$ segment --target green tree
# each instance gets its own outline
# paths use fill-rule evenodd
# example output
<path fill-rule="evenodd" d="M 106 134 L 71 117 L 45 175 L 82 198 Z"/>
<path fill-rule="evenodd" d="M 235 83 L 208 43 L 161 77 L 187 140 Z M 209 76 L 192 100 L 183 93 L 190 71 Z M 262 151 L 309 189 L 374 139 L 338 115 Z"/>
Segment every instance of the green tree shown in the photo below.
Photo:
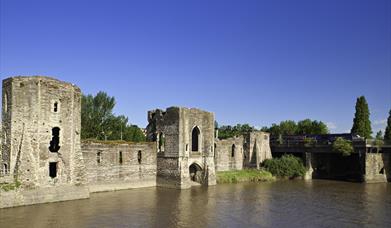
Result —
<path fill-rule="evenodd" d="M 384 139 L 386 141 L 389 143 L 391 143 L 391 109 L 389 112 L 389 116 L 387 122 L 387 126 L 385 130 Z"/>
<path fill-rule="evenodd" d="M 284 121 L 280 122 L 279 129 L 280 127 L 280 134 L 285 135 L 293 135 L 297 134 L 297 125 L 295 121 L 289 120 Z"/>
<path fill-rule="evenodd" d="M 369 119 L 370 114 L 367 101 L 366 100 L 364 96 L 360 96 L 362 97 L 357 98 L 355 109 L 356 109 L 355 116 L 353 122 L 353 126 L 351 130 L 351 133 L 363 137 L 367 138 L 371 138 L 372 131 L 371 128 L 371 123 Z"/>
<path fill-rule="evenodd" d="M 271 128 L 264 127 L 260 130 L 270 132 L 272 136 L 287 135 L 299 135 L 320 134 L 328 134 L 329 132 L 327 125 L 322 122 L 323 121 L 319 121 L 308 119 L 307 119 L 299 121 L 296 125 L 295 121 L 290 120 L 282 121 L 278 124 L 272 124 Z"/>
<path fill-rule="evenodd" d="M 354 149 L 352 145 L 352 142 L 348 140 L 346 140 L 340 137 L 338 137 L 333 143 L 332 147 L 333 151 L 340 153 L 344 156 L 350 156 Z"/>
<path fill-rule="evenodd" d="M 377 132 L 375 138 L 377 140 L 383 140 L 383 134 L 381 130 Z"/>
<path fill-rule="evenodd" d="M 328 134 L 329 132 L 327 125 L 321 121 L 317 121 L 315 120 L 313 121 L 312 122 L 312 129 L 310 134 Z"/>
<path fill-rule="evenodd" d="M 281 133 L 280 126 L 277 124 L 273 123 L 271 127 L 269 129 L 270 134 L 274 136 L 278 136 L 282 134 Z"/>
<path fill-rule="evenodd" d="M 222 126 L 218 128 L 219 132 L 219 136 L 218 134 L 219 139 L 225 139 L 230 138 L 236 136 L 242 135 L 246 133 L 250 132 L 254 130 L 254 127 L 250 126 L 249 124 L 245 124 L 241 125 L 242 124 L 237 124 L 236 126 L 232 126 L 228 125 Z"/>
<path fill-rule="evenodd" d="M 297 128 L 297 134 L 302 135 L 308 134 L 312 134 L 313 130 L 312 127 L 313 129 L 313 123 L 310 119 L 307 119 L 300 121 L 296 124 L 298 125 Z"/>
<path fill-rule="evenodd" d="M 135 125 L 129 125 L 127 117 L 122 115 L 116 116 L 112 113 L 115 106 L 115 98 L 109 96 L 104 92 L 99 92 L 96 96 L 88 95 L 82 97 L 81 120 L 82 124 L 81 131 L 81 138 L 84 139 L 111 140 L 118 140 L 133 141 L 137 142 L 141 141 L 145 141 L 145 137 L 142 131 Z"/>
<path fill-rule="evenodd" d="M 115 105 L 115 101 L 114 97 L 110 97 L 104 92 L 98 92 L 96 96 L 88 95 L 86 96 L 82 95 L 81 120 L 82 126 L 81 131 L 81 135 L 82 139 L 91 138 L 100 139 L 104 139 L 108 137 L 111 132 L 110 125 L 112 124 L 114 116 L 112 112 Z"/>

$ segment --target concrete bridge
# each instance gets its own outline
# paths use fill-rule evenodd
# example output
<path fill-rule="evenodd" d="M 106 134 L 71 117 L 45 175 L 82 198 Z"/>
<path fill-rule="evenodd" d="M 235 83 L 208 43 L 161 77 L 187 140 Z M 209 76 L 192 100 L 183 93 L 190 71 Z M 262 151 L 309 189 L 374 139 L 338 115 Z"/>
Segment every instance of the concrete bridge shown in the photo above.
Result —
<path fill-rule="evenodd" d="M 367 182 L 386 182 L 391 180 L 391 145 L 375 146 L 373 142 L 369 140 L 352 140 L 354 151 L 350 156 L 343 156 L 340 152 L 333 151 L 331 142 L 315 142 L 309 143 L 302 140 L 301 141 L 293 140 L 285 140 L 282 144 L 275 141 L 271 141 L 271 148 L 273 157 L 280 157 L 285 154 L 291 154 L 301 158 L 308 170 L 306 175 L 306 179 L 330 179 L 354 181 Z"/>

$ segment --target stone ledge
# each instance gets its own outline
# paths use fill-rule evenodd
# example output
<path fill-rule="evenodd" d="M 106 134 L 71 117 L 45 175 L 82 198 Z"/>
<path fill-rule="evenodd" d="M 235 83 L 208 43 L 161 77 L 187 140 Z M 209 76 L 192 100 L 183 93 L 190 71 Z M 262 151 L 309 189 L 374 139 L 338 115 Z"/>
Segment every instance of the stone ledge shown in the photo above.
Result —
<path fill-rule="evenodd" d="M 24 190 L 22 189 L 13 191 L 5 192 L 0 192 L 0 208 L 5 208 L 23 206 L 36 204 L 57 202 L 66 201 L 72 200 L 85 199 L 89 198 L 89 191 L 87 186 L 58 186 L 60 187 L 38 188 L 40 189 Z"/>

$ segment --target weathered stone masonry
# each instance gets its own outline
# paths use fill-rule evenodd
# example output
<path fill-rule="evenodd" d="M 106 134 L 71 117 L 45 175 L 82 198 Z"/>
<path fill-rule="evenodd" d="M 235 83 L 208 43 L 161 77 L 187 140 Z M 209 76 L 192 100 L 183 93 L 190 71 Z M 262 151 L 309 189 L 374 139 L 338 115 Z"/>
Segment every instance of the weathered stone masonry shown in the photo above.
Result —
<path fill-rule="evenodd" d="M 71 84 L 45 77 L 16 77 L 3 80 L 3 95 L 2 126 L 3 130 L 2 159 L 3 175 L 10 177 L 15 181 L 21 183 L 23 189 L 40 189 L 43 194 L 51 188 L 52 196 L 49 201 L 78 198 L 85 198 L 89 196 L 85 175 L 85 168 L 80 147 L 80 123 L 81 93 L 79 88 Z M 60 189 L 74 187 L 69 191 L 57 195 L 53 189 Z M 16 204 L 29 204 L 28 199 L 23 203 L 25 199 L 20 198 Z M 0 207 L 4 206 L 4 199 L 0 203 Z M 43 198 L 42 202 L 49 200 Z"/>
<path fill-rule="evenodd" d="M 137 143 L 117 143 L 89 142 L 87 141 L 82 143 L 83 157 L 85 161 L 87 174 L 87 178 L 91 192 L 95 192 L 134 188 L 156 186 L 156 169 L 157 171 L 155 142 Z"/>
<path fill-rule="evenodd" d="M 125 143 L 80 141 L 81 115 L 81 90 L 74 85 L 51 78 L 38 76 L 32 77 L 14 77 L 3 80 L 2 131 L 0 162 L 0 183 L 21 183 L 21 187 L 9 192 L 0 191 L 0 208 L 86 198 L 93 192 L 156 186 L 182 189 L 190 187 L 196 183 L 207 186 L 216 184 L 216 170 L 239 170 L 245 167 L 259 167 L 259 163 L 271 156 L 267 133 L 253 132 L 241 137 L 224 140 L 214 140 L 214 113 L 191 108 L 170 107 L 163 111 L 159 109 L 148 112 L 147 138 L 150 142 L 134 143 Z"/>
<path fill-rule="evenodd" d="M 271 159 L 272 157 L 269 141 L 270 135 L 269 133 L 258 131 L 254 131 L 237 137 L 221 140 L 216 139 L 215 146 L 215 157 L 216 171 L 220 171 L 241 170 L 244 168 L 259 168 L 262 162 L 267 159 Z"/>

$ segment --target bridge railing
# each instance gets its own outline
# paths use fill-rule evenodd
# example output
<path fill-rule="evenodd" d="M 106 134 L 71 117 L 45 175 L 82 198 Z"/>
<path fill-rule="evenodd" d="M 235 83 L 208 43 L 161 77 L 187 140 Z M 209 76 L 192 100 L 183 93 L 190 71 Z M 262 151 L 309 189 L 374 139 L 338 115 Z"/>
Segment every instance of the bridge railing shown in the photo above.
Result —
<path fill-rule="evenodd" d="M 332 145 L 336 138 L 328 138 L 330 139 L 312 137 L 300 136 L 295 136 L 297 137 L 276 138 L 272 138 L 270 141 L 271 146 L 280 146 L 284 147 L 297 146 L 311 147 L 312 146 L 328 146 Z M 365 146 L 365 140 L 359 138 L 357 139 L 347 139 L 352 142 L 354 146 Z"/>

